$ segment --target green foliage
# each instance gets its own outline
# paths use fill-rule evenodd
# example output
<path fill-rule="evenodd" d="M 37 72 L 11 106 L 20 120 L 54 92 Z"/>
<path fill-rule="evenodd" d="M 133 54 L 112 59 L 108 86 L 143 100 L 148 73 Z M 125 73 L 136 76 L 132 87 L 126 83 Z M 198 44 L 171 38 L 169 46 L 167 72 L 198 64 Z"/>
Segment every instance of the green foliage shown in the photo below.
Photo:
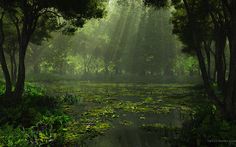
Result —
<path fill-rule="evenodd" d="M 8 98 L 7 97 L 7 101 L 3 101 L 3 102 L 0 107 L 1 113 L 0 124 L 3 124 L 8 123 L 9 125 L 18 126 L 18 125 L 27 127 L 32 125 L 35 121 L 35 118 L 42 114 L 39 113 L 44 113 L 50 110 L 50 111 L 59 108 L 60 100 L 59 98 L 51 96 L 47 96 L 44 88 L 40 87 L 35 84 L 30 83 L 26 83 L 24 95 L 21 102 L 16 104 L 15 104 L 13 99 Z M 6 98 L 2 96 L 1 100 Z"/>
<path fill-rule="evenodd" d="M 183 146 L 208 146 L 217 145 L 215 146 L 222 145 L 232 145 L 230 141 L 235 139 L 236 135 L 235 133 L 236 129 L 235 124 L 227 121 L 220 117 L 217 111 L 218 111 L 214 105 L 209 105 L 205 107 L 201 107 L 195 111 L 197 112 L 193 114 L 192 114 L 190 120 L 185 122 L 181 131 L 180 132 L 180 137 L 179 135 L 177 139 L 174 139 L 173 143 L 174 145 Z M 222 140 L 226 140 L 226 142 L 221 142 Z"/>
<path fill-rule="evenodd" d="M 186 72 L 185 67 L 189 69 L 189 65 L 185 64 L 183 68 L 175 68 L 175 63 L 182 59 L 176 59 L 177 56 L 181 54 L 179 51 L 181 44 L 172 33 L 172 26 L 169 21 L 171 14 L 169 10 L 163 9 L 157 11 L 153 8 L 145 8 L 141 1 L 133 2 L 127 2 L 127 5 L 118 5 L 116 0 L 109 3 L 107 9 L 108 13 L 107 17 L 99 20 L 94 19 L 87 21 L 84 27 L 75 32 L 73 36 L 66 36 L 59 33 L 52 33 L 53 39 L 43 42 L 41 46 L 32 46 L 32 54 L 29 54 L 28 66 L 31 68 L 30 73 L 35 74 L 33 80 L 53 81 L 55 80 L 66 79 L 71 80 L 76 79 L 98 81 L 140 82 L 164 82 L 162 83 L 181 81 L 177 77 L 187 77 L 180 72 Z M 198 73 L 194 70 L 193 74 L 199 76 Z M 191 80 L 186 80 L 183 82 L 188 82 Z"/>
<path fill-rule="evenodd" d="M 167 6 L 169 1 L 167 0 L 144 0 L 144 3 L 149 6 L 154 6 L 158 8 L 165 7 Z"/>
<path fill-rule="evenodd" d="M 7 125 L 5 125 L 0 128 L 0 146 L 28 146 L 29 144 L 27 138 L 28 140 L 28 136 L 27 131 L 22 129 L 18 127 L 19 128 L 12 128 L 14 127 Z"/>
<path fill-rule="evenodd" d="M 33 97 L 44 96 L 45 94 L 45 89 L 41 87 L 36 85 L 37 84 L 29 83 L 28 82 L 25 84 L 24 95 L 26 97 Z"/>
<path fill-rule="evenodd" d="M 24 98 L 24 100 L 22 105 L 26 108 L 29 107 L 33 107 L 37 109 L 40 111 L 46 109 L 53 109 L 57 108 L 60 104 L 61 103 L 61 99 L 59 97 L 51 96 L 46 95 L 46 91 L 44 87 L 42 86 L 37 86 L 36 84 L 30 83 L 26 83 L 24 94 L 23 100 Z M 39 110 L 40 109 L 42 110 Z"/>
<path fill-rule="evenodd" d="M 29 137 L 30 142 L 40 146 L 43 145 L 50 145 L 63 144 L 64 140 L 64 136 L 66 129 L 65 129 L 67 124 L 71 119 L 69 116 L 65 115 L 51 115 L 47 116 L 43 116 L 40 118 L 38 118 L 39 120 L 36 124 L 35 126 L 31 127 L 32 132 L 31 133 Z"/>
<path fill-rule="evenodd" d="M 33 146 L 54 145 L 58 145 L 63 144 L 64 140 L 65 128 L 67 124 L 70 120 L 70 117 L 66 115 L 54 115 L 46 116 L 46 115 L 40 117 L 38 122 L 33 126 L 29 128 L 15 127 L 17 128 L 11 127 L 13 126 L 7 125 L 3 126 L 0 130 L 0 145 L 3 146 Z"/>
<path fill-rule="evenodd" d="M 67 131 L 65 135 L 65 143 L 67 143 L 71 145 L 82 145 L 86 144 L 85 142 L 94 138 L 100 135 L 104 134 L 104 132 L 108 130 L 111 127 L 109 123 L 102 122 L 98 120 L 99 121 L 93 122 L 91 118 L 90 120 L 74 121 L 73 123 L 73 120 L 67 128 L 66 127 Z"/>
<path fill-rule="evenodd" d="M 154 116 L 163 115 L 171 115 L 173 110 L 177 109 L 183 113 L 189 113 L 193 107 L 196 107 L 202 99 L 199 98 L 201 94 L 201 88 L 191 87 L 187 86 L 185 87 L 174 85 L 158 85 L 146 84 L 148 85 L 140 84 L 130 84 L 90 83 L 80 83 L 77 85 L 70 82 L 66 86 L 67 81 L 59 84 L 62 87 L 55 86 L 55 90 L 62 92 L 68 90 L 72 94 L 76 93 L 80 97 L 84 97 L 83 102 L 84 103 L 73 106 L 66 106 L 65 111 L 79 119 L 68 126 L 67 137 L 68 142 L 76 144 L 86 144 L 86 140 L 91 139 L 106 132 L 110 128 L 117 127 L 113 124 L 118 124 L 122 126 L 132 127 L 138 124 L 136 123 L 149 121 L 149 115 L 154 113 Z M 142 128 L 146 131 L 154 132 L 160 134 L 161 137 L 166 137 L 178 129 L 167 124 L 160 123 L 158 124 L 145 124 Z M 137 116 L 138 121 L 133 119 L 132 115 Z M 191 101 L 194 96 L 196 96 L 196 101 Z M 47 85 L 51 88 L 54 88 L 50 85 Z M 179 115 L 177 111 L 177 116 Z"/>
<path fill-rule="evenodd" d="M 147 103 L 151 103 L 155 100 L 152 99 L 154 98 L 148 97 L 144 99 L 144 102 Z"/>
<path fill-rule="evenodd" d="M 71 105 L 77 103 L 77 96 L 72 94 L 67 93 L 61 97 L 53 96 L 47 96 L 44 89 L 31 83 L 27 83 L 26 86 L 27 87 L 24 95 L 22 103 L 21 103 L 14 107 L 1 107 L 1 116 L 0 122 L 3 127 L 0 130 L 0 138 L 1 146 L 51 146 L 55 146 L 67 144 L 83 144 L 85 140 L 91 139 L 105 132 L 111 126 L 103 120 L 107 119 L 114 115 L 115 117 L 113 110 L 101 109 L 93 109 L 95 110 L 84 114 L 79 120 L 75 120 L 70 117 L 62 112 L 62 107 L 59 107 L 63 104 L 67 104 Z M 98 118 L 92 122 L 91 121 L 93 117 Z"/>
<path fill-rule="evenodd" d="M 142 123 L 150 120 L 148 115 L 153 114 L 155 116 L 172 114 L 173 109 L 185 114 L 191 112 L 192 109 L 197 107 L 201 103 L 206 103 L 203 97 L 203 92 L 201 87 L 172 85 L 134 84 L 114 84 L 80 83 L 76 85 L 70 82 L 66 85 L 64 81 L 53 85 L 48 84 L 46 88 L 50 88 L 51 92 L 57 92 L 61 95 L 51 97 L 44 95 L 39 97 L 37 92 L 28 92 L 31 97 L 24 97 L 25 103 L 20 107 L 6 109 L 0 113 L 7 113 L 0 116 L 8 116 L 0 129 L 0 141 L 2 146 L 55 146 L 86 145 L 87 141 L 105 133 L 109 129 L 114 127 L 113 120 L 117 121 L 119 125 L 127 127 L 135 126 L 137 122 L 129 118 L 129 114 L 134 114 L 141 123 L 139 124 L 142 129 L 151 133 L 159 134 L 162 139 L 171 138 L 176 139 L 176 132 L 181 133 L 180 138 L 176 143 L 186 143 L 191 136 L 199 138 L 210 136 L 216 137 L 229 136 L 235 130 L 232 125 L 214 116 L 217 112 L 216 107 L 211 107 L 209 113 L 203 112 L 200 114 L 204 117 L 200 117 L 195 113 L 191 120 L 198 121 L 197 123 L 187 123 L 183 125 L 186 131 L 180 131 L 180 128 L 167 124 L 161 123 Z M 77 103 L 78 98 L 84 97 L 82 104 Z M 27 91 L 35 91 L 35 85 L 29 84 L 32 89 Z M 220 131 L 215 134 L 213 130 L 221 127 Z M 54 103 L 55 100 L 56 108 L 50 102 Z M 205 117 L 208 114 L 213 117 Z M 183 136 L 189 132 L 190 135 Z M 181 114 L 177 113 L 175 116 Z"/>
<path fill-rule="evenodd" d="M 69 116 L 62 113 L 60 107 L 61 100 L 57 97 L 47 96 L 44 88 L 31 83 L 26 83 L 23 101 L 15 106 L 10 106 L 6 107 L 4 105 L 0 107 L 1 113 L 0 123 L 2 127 L 0 129 L 0 146 L 32 146 L 55 145 L 60 145 L 65 142 L 64 137 L 66 129 L 68 122 L 72 120 Z"/>
<path fill-rule="evenodd" d="M 190 76 L 199 71 L 198 67 L 198 65 L 199 67 L 198 62 L 196 58 L 192 56 L 178 56 L 176 59 L 176 61 L 174 65 L 174 68 L 173 69 L 175 74 L 179 75 L 183 74 L 187 76 Z"/>
<path fill-rule="evenodd" d="M 129 126 L 133 125 L 133 122 L 132 121 L 124 120 L 120 122 L 120 124 L 125 126 Z"/>

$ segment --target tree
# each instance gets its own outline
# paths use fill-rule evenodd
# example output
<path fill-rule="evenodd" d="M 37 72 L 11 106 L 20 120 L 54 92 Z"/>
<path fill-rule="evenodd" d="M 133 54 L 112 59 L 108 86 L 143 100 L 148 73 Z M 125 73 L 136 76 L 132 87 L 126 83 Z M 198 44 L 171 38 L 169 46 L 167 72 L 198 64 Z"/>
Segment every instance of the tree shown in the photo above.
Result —
<path fill-rule="evenodd" d="M 236 0 L 230 0 L 227 1 L 223 0 L 177 0 L 171 0 L 171 3 L 167 0 L 145 0 L 147 5 L 153 5 L 156 7 L 168 6 L 170 3 L 175 9 L 173 17 L 174 30 L 173 32 L 178 35 L 180 39 L 185 46 L 185 51 L 190 52 L 194 52 L 198 59 L 200 69 L 205 88 L 208 95 L 216 104 L 221 111 L 224 117 L 229 120 L 235 120 L 236 118 L 236 48 Z M 215 81 L 211 78 L 212 74 L 210 72 L 211 59 L 210 58 L 209 53 L 213 54 L 215 62 L 215 66 L 214 75 L 216 74 L 217 92 L 213 87 Z M 230 62 L 226 64 L 225 55 L 226 43 L 227 39 L 229 43 L 230 54 L 229 58 Z M 214 42 L 214 49 L 212 49 L 211 42 Z M 229 74 L 227 75 L 225 74 L 228 69 Z M 221 91 L 219 95 L 217 91 Z M 207 65 L 205 61 L 209 62 Z"/>
<path fill-rule="evenodd" d="M 64 0 L 46 1 L 48 0 L 10 0 L 12 1 L 1 0 L 0 3 L 1 12 L 0 27 L 0 60 L 2 67 L 6 83 L 6 95 L 15 97 L 20 102 L 24 89 L 25 73 L 25 57 L 28 45 L 31 39 L 33 34 L 39 25 L 39 21 L 41 17 L 46 16 L 50 19 L 55 20 L 54 18 L 57 18 L 57 25 L 61 25 L 60 20 L 65 20 L 67 24 L 74 26 L 72 27 L 67 27 L 66 31 L 74 31 L 76 27 L 81 27 L 84 23 L 86 19 L 102 17 L 104 10 L 102 1 L 89 0 L 85 1 L 81 0 L 73 0 L 69 2 Z M 3 25 L 4 18 L 9 17 L 17 33 L 17 38 L 19 46 L 18 49 L 19 53 L 18 70 L 17 80 L 14 92 L 12 93 L 12 86 L 3 51 L 4 37 L 4 30 L 8 27 Z"/>
<path fill-rule="evenodd" d="M 5 43 L 3 47 L 4 47 L 4 53 L 5 53 L 9 56 L 10 60 L 10 71 L 9 69 L 10 75 L 12 86 L 15 86 L 16 82 L 17 72 L 17 70 L 16 55 L 18 51 L 17 50 L 18 45 L 17 42 L 17 36 L 15 31 L 14 33 L 13 27 L 9 27 L 5 32 L 8 34 L 12 34 L 13 35 L 5 36 Z M 7 25 L 6 23 L 5 25 Z"/>

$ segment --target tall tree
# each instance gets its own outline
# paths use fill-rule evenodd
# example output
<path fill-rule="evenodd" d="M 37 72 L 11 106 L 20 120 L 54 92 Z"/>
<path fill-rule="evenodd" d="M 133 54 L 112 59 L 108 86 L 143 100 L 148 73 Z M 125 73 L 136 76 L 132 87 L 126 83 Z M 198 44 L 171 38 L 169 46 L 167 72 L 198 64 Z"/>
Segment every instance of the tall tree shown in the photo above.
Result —
<path fill-rule="evenodd" d="M 75 31 L 74 27 L 81 27 L 84 23 L 86 19 L 102 17 L 104 11 L 102 1 L 96 0 L 89 0 L 85 1 L 81 0 L 73 0 L 69 2 L 64 0 L 57 0 L 53 1 L 43 0 L 10 0 L 12 1 L 0 0 L 0 6 L 2 13 L 0 23 L 0 38 L 1 36 L 0 47 L 1 64 L 5 76 L 6 84 L 6 95 L 10 95 L 14 96 L 17 100 L 21 100 L 22 95 L 24 90 L 25 74 L 25 57 L 28 45 L 34 32 L 39 24 L 39 19 L 43 16 L 48 16 L 48 18 L 57 18 L 57 24 L 60 25 L 62 24 L 60 22 L 64 20 L 67 24 L 73 25 L 73 27 L 69 27 L 66 31 Z M 3 26 L 4 17 L 9 17 L 11 20 L 13 26 L 14 24 L 17 34 L 17 38 L 19 46 L 19 60 L 17 80 L 15 89 L 13 95 L 12 94 L 11 82 L 9 79 L 9 72 L 6 65 L 6 62 L 3 51 L 4 37 L 4 31 L 7 26 Z"/>
<path fill-rule="evenodd" d="M 147 5 L 153 5 L 157 7 L 161 7 L 166 6 L 170 4 L 175 8 L 174 16 L 174 33 L 178 35 L 181 41 L 185 44 L 185 48 L 189 51 L 194 51 L 198 59 L 205 87 L 208 95 L 219 107 L 224 117 L 230 120 L 236 120 L 236 52 L 236 28 L 235 30 L 236 22 L 236 0 L 182 0 L 171 0 L 171 4 L 168 0 L 145 0 Z M 219 94 L 214 90 L 213 86 L 213 82 L 215 82 L 211 80 L 210 68 L 207 69 L 207 65 L 205 61 L 210 62 L 209 57 L 209 51 L 212 52 L 215 58 L 215 72 L 217 76 L 216 80 L 218 87 L 218 91 L 222 92 Z M 229 42 L 230 54 L 230 62 L 226 64 L 225 56 L 225 52 L 226 40 L 230 41 Z M 214 40 L 215 48 L 215 53 L 211 48 L 210 42 Z M 228 66 L 229 74 L 227 77 L 226 72 Z M 207 51 L 205 57 L 203 50 Z M 206 36 L 212 36 L 207 38 Z"/>

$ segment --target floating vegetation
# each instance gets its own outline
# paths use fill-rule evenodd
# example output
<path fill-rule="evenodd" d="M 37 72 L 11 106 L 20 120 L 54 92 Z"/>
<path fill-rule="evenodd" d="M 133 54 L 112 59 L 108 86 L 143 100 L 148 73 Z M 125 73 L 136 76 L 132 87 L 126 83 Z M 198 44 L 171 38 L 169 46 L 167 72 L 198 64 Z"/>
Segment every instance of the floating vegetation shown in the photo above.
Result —
<path fill-rule="evenodd" d="M 181 126 L 181 121 L 176 125 L 167 124 L 163 122 L 158 122 L 158 116 L 163 115 L 172 117 L 182 117 L 181 114 L 185 115 L 191 112 L 198 102 L 193 101 L 193 99 L 202 92 L 191 90 L 192 86 L 185 86 L 171 85 L 167 86 L 153 85 L 137 85 L 121 84 L 117 85 L 113 84 L 83 84 L 77 87 L 70 88 L 71 94 L 69 94 L 68 101 L 78 98 L 83 98 L 83 102 L 73 103 L 65 103 L 64 108 L 65 112 L 75 117 L 75 120 L 68 126 L 66 136 L 68 143 L 75 144 L 86 144 L 86 140 L 90 140 L 105 133 L 109 130 L 118 126 L 118 124 L 122 126 L 139 126 L 140 129 L 145 131 L 160 134 L 162 139 L 166 139 L 168 135 L 174 135 L 172 133 L 178 131 Z M 152 118 L 154 122 L 148 123 Z M 67 89 L 65 84 L 63 88 Z M 198 99 L 198 101 L 203 101 L 202 99 Z"/>

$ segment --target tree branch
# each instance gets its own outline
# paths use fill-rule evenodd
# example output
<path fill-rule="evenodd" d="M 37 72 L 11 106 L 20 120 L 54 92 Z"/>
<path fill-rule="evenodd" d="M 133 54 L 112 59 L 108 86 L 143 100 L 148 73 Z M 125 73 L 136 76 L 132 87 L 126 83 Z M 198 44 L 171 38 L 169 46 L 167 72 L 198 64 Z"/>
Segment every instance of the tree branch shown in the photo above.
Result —
<path fill-rule="evenodd" d="M 15 26 L 17 33 L 18 42 L 20 45 L 22 34 L 22 32 L 20 30 L 20 26 L 19 22 L 20 22 L 18 18 L 15 16 L 10 15 L 11 17 L 11 19 L 13 23 Z"/>

